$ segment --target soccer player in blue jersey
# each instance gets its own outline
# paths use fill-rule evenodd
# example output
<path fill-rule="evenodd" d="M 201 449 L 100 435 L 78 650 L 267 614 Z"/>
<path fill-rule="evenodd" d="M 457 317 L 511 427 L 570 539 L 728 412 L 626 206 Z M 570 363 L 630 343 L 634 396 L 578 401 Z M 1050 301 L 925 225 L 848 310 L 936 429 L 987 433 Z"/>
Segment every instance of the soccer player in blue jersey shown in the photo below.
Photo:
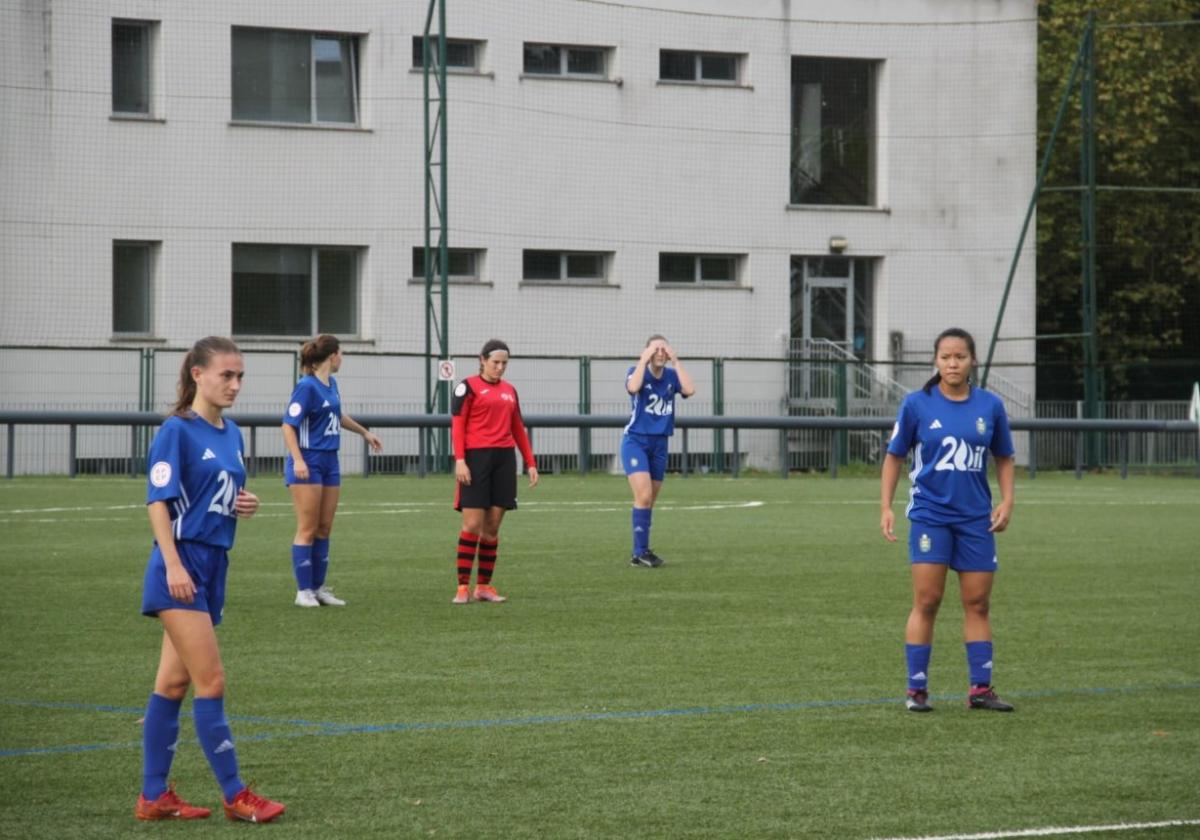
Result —
<path fill-rule="evenodd" d="M 255 793 L 240 779 L 234 743 L 224 709 L 225 676 L 214 628 L 222 620 L 229 550 L 233 544 L 237 517 L 251 517 L 259 507 L 259 499 L 244 488 L 243 440 L 238 426 L 221 414 L 233 403 L 241 388 L 245 365 L 237 345 L 228 338 L 210 337 L 198 341 L 183 359 L 176 404 L 153 441 L 149 454 L 147 507 L 155 542 L 144 575 L 142 614 L 159 618 L 164 630 L 157 674 L 143 723 L 143 785 L 134 813 L 140 820 L 197 819 L 209 816 L 210 810 L 188 804 L 167 781 L 179 733 L 180 707 L 190 685 L 194 687 L 193 711 L 197 737 L 222 790 L 225 815 L 230 819 L 264 823 L 284 813 L 285 807 Z"/>
<path fill-rule="evenodd" d="M 964 636 L 970 683 L 968 708 L 1012 712 L 1013 706 L 1001 700 L 992 689 L 993 652 L 989 612 L 991 590 L 998 560 L 994 535 L 1009 526 L 1014 500 L 1014 449 L 1004 403 L 996 395 L 971 385 L 970 375 L 977 363 L 974 340 L 968 332 L 953 327 L 942 332 L 935 341 L 935 377 L 904 399 L 886 453 L 881 482 L 881 530 L 887 541 L 896 542 L 892 504 L 900 472 L 910 449 L 913 454 L 910 500 L 906 513 L 911 522 L 909 544 L 914 601 L 906 627 L 906 655 L 909 675 L 906 707 L 913 712 L 929 712 L 928 675 L 935 620 L 944 592 L 948 567 L 958 574 L 964 614 Z M 994 456 L 1001 501 L 993 508 L 987 477 L 987 452 Z"/>
<path fill-rule="evenodd" d="M 292 546 L 292 563 L 297 586 L 294 604 L 301 607 L 344 606 L 345 601 L 335 596 L 325 583 L 330 555 L 330 534 L 340 495 L 340 470 L 339 461 L 340 431 L 344 428 L 361 435 L 376 453 L 382 450 L 381 440 L 343 411 L 337 382 L 332 375 L 340 370 L 343 357 L 339 341 L 334 335 L 322 334 L 302 345 L 300 361 L 304 375 L 295 386 L 283 419 L 282 432 L 288 454 L 285 460 L 285 484 L 289 487 L 297 520 L 297 527 Z"/>
<path fill-rule="evenodd" d="M 620 449 L 621 460 L 633 494 L 631 521 L 633 544 L 631 563 L 634 567 L 657 568 L 665 562 L 650 548 L 652 510 L 664 480 L 668 456 L 668 440 L 674 429 L 675 396 L 690 397 L 695 393 L 694 382 L 663 335 L 654 335 L 648 341 L 637 363 L 627 373 L 625 385 L 631 401 L 631 418 L 624 428 Z"/>

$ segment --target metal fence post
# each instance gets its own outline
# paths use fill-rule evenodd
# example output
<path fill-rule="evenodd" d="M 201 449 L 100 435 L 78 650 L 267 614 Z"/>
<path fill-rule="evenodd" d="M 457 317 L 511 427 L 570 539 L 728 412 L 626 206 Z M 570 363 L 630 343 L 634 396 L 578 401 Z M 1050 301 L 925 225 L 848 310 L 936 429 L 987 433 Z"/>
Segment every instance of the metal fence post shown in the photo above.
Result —
<path fill-rule="evenodd" d="M 784 479 L 789 478 L 790 470 L 788 440 L 788 433 L 786 429 L 779 429 L 780 456 L 780 477 Z"/>
<path fill-rule="evenodd" d="M 71 479 L 77 477 L 77 425 L 72 423 L 69 427 L 69 455 L 68 474 Z"/>
<path fill-rule="evenodd" d="M 258 465 L 257 458 L 257 426 L 250 426 L 249 443 L 250 457 L 249 470 L 250 477 L 257 477 L 257 469 Z"/>
<path fill-rule="evenodd" d="M 829 438 L 830 477 L 836 479 L 838 475 L 839 434 L 837 429 L 830 429 Z"/>
<path fill-rule="evenodd" d="M 11 423 L 7 424 L 6 439 L 7 462 L 6 465 L 6 478 L 10 480 L 14 477 L 15 432 L 15 425 Z"/>
<path fill-rule="evenodd" d="M 1029 468 L 1028 466 L 1029 477 L 1031 480 L 1036 478 L 1037 468 L 1037 432 L 1032 430 L 1029 433 Z"/>
<path fill-rule="evenodd" d="M 689 430 L 685 426 L 682 430 L 682 476 L 686 478 L 689 474 Z"/>
<path fill-rule="evenodd" d="M 740 474 L 740 458 L 739 431 L 736 426 L 732 429 L 733 451 L 733 464 L 732 462 L 733 477 L 737 478 Z"/>

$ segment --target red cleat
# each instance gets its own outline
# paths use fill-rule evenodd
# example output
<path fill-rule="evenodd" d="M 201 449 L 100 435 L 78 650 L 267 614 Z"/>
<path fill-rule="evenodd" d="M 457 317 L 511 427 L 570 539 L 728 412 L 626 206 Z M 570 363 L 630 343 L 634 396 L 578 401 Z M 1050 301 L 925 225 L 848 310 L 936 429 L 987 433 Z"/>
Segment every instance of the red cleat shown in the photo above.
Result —
<path fill-rule="evenodd" d="M 135 808 L 135 817 L 140 820 L 190 820 L 208 818 L 211 813 L 210 809 L 193 806 L 178 796 L 175 792 L 175 786 L 172 782 L 164 793 L 155 800 L 147 800 L 144 795 L 140 794 Z"/>
<path fill-rule="evenodd" d="M 269 822 L 285 812 L 285 806 L 281 803 L 273 801 L 254 793 L 251 787 L 247 786 L 236 795 L 231 802 L 223 802 L 226 817 L 231 820 L 258 823 Z"/>

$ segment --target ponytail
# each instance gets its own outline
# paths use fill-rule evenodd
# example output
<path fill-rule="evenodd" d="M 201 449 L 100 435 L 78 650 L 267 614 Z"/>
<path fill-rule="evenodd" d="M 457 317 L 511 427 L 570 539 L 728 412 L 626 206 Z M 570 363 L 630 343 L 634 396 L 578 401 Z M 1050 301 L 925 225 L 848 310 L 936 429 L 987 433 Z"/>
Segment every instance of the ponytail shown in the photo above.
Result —
<path fill-rule="evenodd" d="M 207 368 L 215 354 L 225 353 L 242 354 L 237 345 L 229 338 L 217 336 L 210 336 L 197 341 L 184 357 L 177 386 L 177 399 L 171 413 L 176 416 L 186 416 L 190 411 L 196 396 L 197 387 L 191 373 L 193 367 Z"/>
<path fill-rule="evenodd" d="M 317 366 L 333 355 L 337 353 L 340 348 L 340 343 L 336 336 L 329 334 L 319 334 L 302 345 L 300 353 L 300 365 L 304 374 L 312 374 Z"/>

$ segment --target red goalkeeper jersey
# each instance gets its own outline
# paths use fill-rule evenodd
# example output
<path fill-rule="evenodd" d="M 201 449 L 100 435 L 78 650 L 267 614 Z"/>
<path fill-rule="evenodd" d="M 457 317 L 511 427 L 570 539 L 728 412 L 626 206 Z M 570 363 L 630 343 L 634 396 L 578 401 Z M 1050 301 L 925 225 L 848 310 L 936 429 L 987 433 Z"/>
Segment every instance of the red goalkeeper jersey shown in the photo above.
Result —
<path fill-rule="evenodd" d="M 536 463 L 522 418 L 517 393 L 509 383 L 503 380 L 493 383 L 477 375 L 462 380 L 455 388 L 451 404 L 453 449 L 456 459 L 463 460 L 468 449 L 518 447 L 527 466 L 536 468 Z"/>

